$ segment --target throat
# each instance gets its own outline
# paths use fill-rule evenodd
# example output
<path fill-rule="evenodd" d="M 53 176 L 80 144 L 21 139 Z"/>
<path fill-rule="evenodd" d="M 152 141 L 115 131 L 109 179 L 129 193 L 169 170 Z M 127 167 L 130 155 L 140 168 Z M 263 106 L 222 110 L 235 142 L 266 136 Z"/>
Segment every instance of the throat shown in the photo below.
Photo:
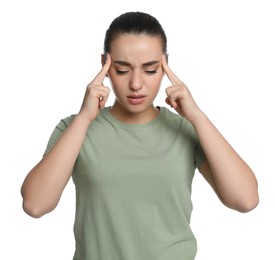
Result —
<path fill-rule="evenodd" d="M 117 107 L 115 103 L 110 109 L 111 114 L 118 120 L 124 122 L 122 123 L 131 124 L 144 124 L 149 122 L 155 119 L 158 115 L 160 111 L 160 109 L 161 108 L 152 106 L 142 111 L 130 111 L 121 107 Z"/>

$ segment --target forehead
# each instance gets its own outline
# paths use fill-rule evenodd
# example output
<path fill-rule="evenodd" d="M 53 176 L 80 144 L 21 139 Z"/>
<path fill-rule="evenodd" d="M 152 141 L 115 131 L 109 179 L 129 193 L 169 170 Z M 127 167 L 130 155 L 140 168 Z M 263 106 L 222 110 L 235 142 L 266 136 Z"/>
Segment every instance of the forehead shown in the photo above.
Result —
<path fill-rule="evenodd" d="M 159 38 L 141 34 L 143 35 L 122 34 L 112 41 L 110 53 L 112 57 L 116 60 L 122 60 L 131 62 L 136 61 L 140 61 L 140 62 L 144 61 L 160 59 L 163 54 L 161 42 Z"/>
<path fill-rule="evenodd" d="M 145 51 L 149 50 L 158 52 L 162 52 L 162 46 L 160 38 L 155 36 L 151 36 L 143 34 L 138 35 L 128 34 L 121 34 L 112 41 L 111 48 L 111 53 L 116 52 L 133 51 Z"/>

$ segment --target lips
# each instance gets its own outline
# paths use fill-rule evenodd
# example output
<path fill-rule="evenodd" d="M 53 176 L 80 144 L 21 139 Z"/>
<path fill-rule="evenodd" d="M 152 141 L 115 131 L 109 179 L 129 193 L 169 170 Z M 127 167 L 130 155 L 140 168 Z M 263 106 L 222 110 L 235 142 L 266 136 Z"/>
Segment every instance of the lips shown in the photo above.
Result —
<path fill-rule="evenodd" d="M 138 94 L 140 95 L 129 95 L 127 96 L 128 100 L 129 103 L 133 105 L 138 105 L 143 103 L 145 99 L 146 96 L 144 95 Z"/>

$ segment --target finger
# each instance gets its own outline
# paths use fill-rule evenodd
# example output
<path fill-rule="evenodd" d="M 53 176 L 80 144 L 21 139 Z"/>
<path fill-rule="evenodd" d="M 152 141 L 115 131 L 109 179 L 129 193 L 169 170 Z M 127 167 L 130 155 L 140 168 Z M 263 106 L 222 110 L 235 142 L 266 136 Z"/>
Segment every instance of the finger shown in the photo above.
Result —
<path fill-rule="evenodd" d="M 105 63 L 102 67 L 100 71 L 97 75 L 92 82 L 94 83 L 92 84 L 101 85 L 103 83 L 104 79 L 106 76 L 109 70 L 111 63 L 111 58 L 109 54 L 107 52 L 107 57 Z"/>
<path fill-rule="evenodd" d="M 108 95 L 104 97 L 101 97 L 99 100 L 99 108 L 101 109 L 105 107 L 105 103 L 107 102 L 108 96 Z"/>
<path fill-rule="evenodd" d="M 165 55 L 163 55 L 162 60 L 162 66 L 164 70 L 164 71 L 169 79 L 173 85 L 177 85 L 182 83 L 180 79 L 174 74 L 170 68 L 167 63 L 167 60 Z"/>
<path fill-rule="evenodd" d="M 99 102 L 104 100 L 106 101 L 108 97 L 110 91 L 109 87 L 103 86 L 92 86 L 91 89 L 92 90 L 91 95 L 96 98 L 98 98 Z"/>
<path fill-rule="evenodd" d="M 106 102 L 107 102 L 109 96 L 110 90 L 108 87 L 104 87 L 104 94 L 102 95 L 101 96 L 99 100 L 99 107 L 102 108 L 104 107 Z"/>
<path fill-rule="evenodd" d="M 187 87 L 184 86 L 186 85 L 182 85 L 178 86 L 172 86 L 165 89 L 167 96 L 171 97 L 175 99 L 179 99 L 184 97 L 187 93 Z"/>
<path fill-rule="evenodd" d="M 166 102 L 167 103 L 173 107 L 176 108 L 178 105 L 178 101 L 179 101 L 185 97 L 187 96 L 188 92 L 187 88 L 184 87 L 184 85 L 181 85 L 181 87 L 176 86 L 172 86 L 165 89 L 167 95 Z M 167 102 L 168 100 L 169 102 L 169 103 Z"/>
<path fill-rule="evenodd" d="M 176 92 L 178 88 L 179 87 L 173 86 L 166 88 L 165 92 L 166 92 L 167 97 L 170 101 L 170 103 L 173 103 L 174 100 L 177 99 L 177 94 Z"/>
<path fill-rule="evenodd" d="M 177 103 L 175 99 L 168 97 L 166 97 L 165 102 L 170 106 L 174 108 L 177 108 Z"/>

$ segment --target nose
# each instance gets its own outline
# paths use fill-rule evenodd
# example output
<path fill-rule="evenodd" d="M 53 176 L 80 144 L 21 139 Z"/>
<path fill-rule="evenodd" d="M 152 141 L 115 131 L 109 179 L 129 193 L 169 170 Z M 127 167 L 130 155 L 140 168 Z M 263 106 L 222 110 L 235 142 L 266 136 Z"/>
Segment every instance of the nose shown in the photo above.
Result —
<path fill-rule="evenodd" d="M 140 90 L 142 87 L 143 82 L 142 80 L 142 76 L 140 71 L 136 70 L 137 71 L 133 71 L 131 77 L 129 85 L 130 89 L 131 89 L 135 91 Z"/>

